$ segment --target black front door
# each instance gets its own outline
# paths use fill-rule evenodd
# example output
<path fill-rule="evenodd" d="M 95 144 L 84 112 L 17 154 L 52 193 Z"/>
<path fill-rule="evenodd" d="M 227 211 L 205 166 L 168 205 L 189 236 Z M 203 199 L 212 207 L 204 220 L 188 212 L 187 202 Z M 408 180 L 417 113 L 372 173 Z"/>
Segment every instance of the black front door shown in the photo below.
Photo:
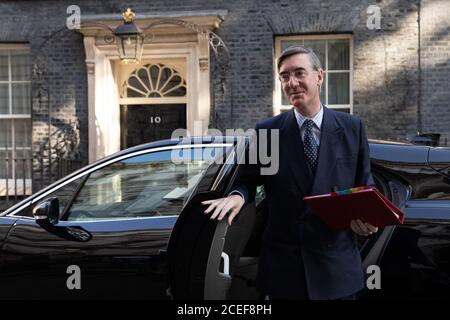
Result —
<path fill-rule="evenodd" d="M 121 105 L 121 149 L 125 149 L 137 145 L 158 140 L 171 138 L 172 133 L 175 129 L 182 128 L 186 128 L 186 104 L 154 104 L 150 105 Z"/>

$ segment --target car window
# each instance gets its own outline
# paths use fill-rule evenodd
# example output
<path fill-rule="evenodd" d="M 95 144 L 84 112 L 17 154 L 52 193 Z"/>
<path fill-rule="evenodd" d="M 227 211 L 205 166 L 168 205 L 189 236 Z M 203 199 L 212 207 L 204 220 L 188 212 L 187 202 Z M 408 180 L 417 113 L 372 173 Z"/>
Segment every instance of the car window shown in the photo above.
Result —
<path fill-rule="evenodd" d="M 262 185 L 257 187 L 255 197 L 255 204 L 256 206 L 260 204 L 265 198 L 265 192 L 264 185 Z"/>
<path fill-rule="evenodd" d="M 78 187 L 85 177 L 83 176 L 54 191 L 54 192 L 50 194 L 45 198 L 56 197 L 57 197 L 59 201 L 59 211 L 61 215 L 64 211 L 64 210 L 74 195 Z"/>
<path fill-rule="evenodd" d="M 177 161 L 173 161 L 173 154 L 171 150 L 155 152 L 136 156 L 116 162 L 91 173 L 69 209 L 64 215 L 63 220 L 80 220 L 106 219 L 155 216 L 178 215 L 182 208 L 184 200 L 188 197 L 204 172 L 218 154 L 223 150 L 219 148 L 187 148 Z M 186 157 L 185 162 L 182 157 Z"/>
<path fill-rule="evenodd" d="M 59 211 L 61 215 L 64 210 L 74 195 L 78 187 L 85 177 L 83 176 L 63 186 L 48 194 L 45 199 L 52 197 L 57 197 L 59 201 Z M 36 202 L 32 205 L 25 208 L 14 214 L 17 216 L 25 216 L 32 217 L 32 209 L 44 199 Z"/>

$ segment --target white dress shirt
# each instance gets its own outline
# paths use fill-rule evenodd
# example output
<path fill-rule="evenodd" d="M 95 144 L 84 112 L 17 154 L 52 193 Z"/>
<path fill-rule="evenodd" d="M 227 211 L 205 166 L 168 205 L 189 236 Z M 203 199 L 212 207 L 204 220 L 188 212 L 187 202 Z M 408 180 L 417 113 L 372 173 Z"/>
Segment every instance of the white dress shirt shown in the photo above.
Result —
<path fill-rule="evenodd" d="M 321 104 L 320 109 L 320 111 L 315 115 L 311 118 L 307 117 L 304 116 L 300 113 L 294 108 L 294 111 L 297 122 L 300 130 L 301 136 L 302 141 L 304 142 L 304 137 L 306 129 L 307 128 L 303 126 L 304 120 L 308 119 L 312 120 L 315 124 L 312 130 L 313 137 L 319 147 L 320 143 L 321 131 L 321 126 L 323 118 L 323 108 Z"/>

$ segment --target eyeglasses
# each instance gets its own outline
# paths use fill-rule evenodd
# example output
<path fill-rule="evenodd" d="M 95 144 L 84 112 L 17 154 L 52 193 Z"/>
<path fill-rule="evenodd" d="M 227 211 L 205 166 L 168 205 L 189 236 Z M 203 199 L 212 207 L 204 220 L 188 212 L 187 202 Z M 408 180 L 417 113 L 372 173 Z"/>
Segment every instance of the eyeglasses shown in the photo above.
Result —
<path fill-rule="evenodd" d="M 308 76 L 308 72 L 305 69 L 299 68 L 291 72 L 283 72 L 279 74 L 279 78 L 282 83 L 286 83 L 290 81 L 291 75 L 293 75 L 295 80 L 300 81 L 304 79 Z"/>

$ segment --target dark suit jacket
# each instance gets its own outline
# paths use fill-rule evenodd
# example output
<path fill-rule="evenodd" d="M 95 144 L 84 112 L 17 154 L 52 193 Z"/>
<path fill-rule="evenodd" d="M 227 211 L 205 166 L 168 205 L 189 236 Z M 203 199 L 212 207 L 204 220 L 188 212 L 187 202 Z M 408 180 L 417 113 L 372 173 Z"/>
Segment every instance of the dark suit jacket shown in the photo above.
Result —
<path fill-rule="evenodd" d="M 285 298 L 335 299 L 351 295 L 363 288 L 363 273 L 356 235 L 352 232 L 335 232 L 328 228 L 304 203 L 303 197 L 332 192 L 334 187 L 339 190 L 359 186 L 374 184 L 370 169 L 369 149 L 364 126 L 361 120 L 354 116 L 324 108 L 319 151 L 319 159 L 316 174 L 314 179 L 305 159 L 300 132 L 293 109 L 277 116 L 257 124 L 256 129 L 280 129 L 280 157 L 279 170 L 275 175 L 265 176 L 260 175 L 260 165 L 246 165 L 234 189 L 242 193 L 247 203 L 253 199 L 257 185 L 264 184 L 268 211 L 268 221 L 263 237 L 258 276 L 258 286 L 261 291 L 269 296 Z"/>

